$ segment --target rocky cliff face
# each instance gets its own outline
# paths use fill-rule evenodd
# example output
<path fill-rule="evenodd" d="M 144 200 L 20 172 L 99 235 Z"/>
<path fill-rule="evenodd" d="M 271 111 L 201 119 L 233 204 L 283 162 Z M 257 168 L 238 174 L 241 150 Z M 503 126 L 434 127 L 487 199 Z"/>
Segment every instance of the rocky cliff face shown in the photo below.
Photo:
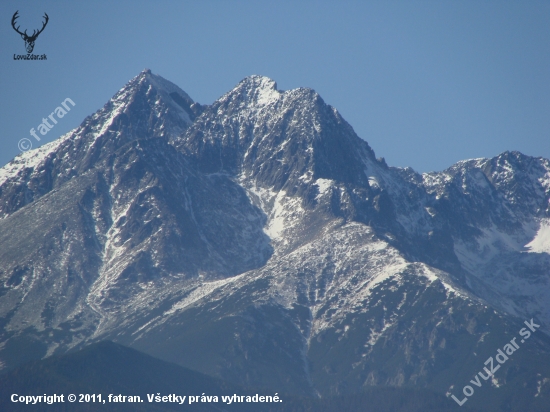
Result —
<path fill-rule="evenodd" d="M 368 385 L 421 386 L 458 395 L 490 355 L 516 335 L 525 319 L 536 318 L 548 334 L 550 258 L 550 161 L 513 152 L 493 158 L 463 161 L 442 172 L 420 175 L 412 170 L 388 167 L 337 112 L 310 88 L 279 92 L 271 78 L 249 76 L 210 106 L 197 105 L 180 88 L 145 70 L 78 128 L 54 142 L 20 156 L 0 170 L 0 346 L 3 368 L 13 367 L 26 359 L 48 356 L 107 337 L 187 367 L 240 384 L 271 387 L 283 392 L 324 396 L 357 392 Z M 479 404 L 490 405 L 493 398 L 506 403 L 507 396 L 544 397 L 550 372 L 550 341 L 541 330 L 488 385 L 507 387 L 507 395 L 497 389 L 477 397 Z"/>

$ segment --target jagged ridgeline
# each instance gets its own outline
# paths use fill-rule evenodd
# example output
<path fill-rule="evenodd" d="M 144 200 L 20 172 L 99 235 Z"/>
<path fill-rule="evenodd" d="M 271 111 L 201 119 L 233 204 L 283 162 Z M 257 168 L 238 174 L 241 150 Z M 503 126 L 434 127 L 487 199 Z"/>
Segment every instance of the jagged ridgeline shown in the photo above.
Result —
<path fill-rule="evenodd" d="M 483 367 L 486 360 L 518 334 L 525 320 L 535 319 L 541 327 L 494 375 L 469 395 L 463 408 L 500 411 L 545 410 L 550 389 L 550 282 L 550 161 L 509 151 L 494 158 L 462 161 L 442 172 L 419 174 L 413 170 L 389 167 L 336 111 L 311 89 L 277 90 L 275 81 L 261 76 L 249 76 L 211 105 L 199 105 L 176 85 L 145 69 L 76 129 L 51 143 L 22 154 L 0 170 L 0 364 L 4 373 L 11 373 L 26 362 L 64 354 L 107 339 L 240 387 L 258 387 L 287 396 L 326 400 L 311 410 L 341 410 L 343 398 L 356 405 L 366 399 L 383 402 L 380 393 L 403 400 L 401 411 L 431 410 L 419 400 L 442 396 L 451 408 L 460 408 L 450 396 L 463 400 L 463 390 Z"/>

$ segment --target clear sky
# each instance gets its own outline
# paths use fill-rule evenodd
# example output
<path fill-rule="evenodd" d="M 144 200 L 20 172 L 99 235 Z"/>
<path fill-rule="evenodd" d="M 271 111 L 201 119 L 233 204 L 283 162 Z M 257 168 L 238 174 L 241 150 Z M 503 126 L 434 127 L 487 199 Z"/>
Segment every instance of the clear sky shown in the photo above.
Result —
<path fill-rule="evenodd" d="M 550 158 L 550 1 L 463 0 L 405 1 L 296 1 L 212 1 L 22 1 L 2 0 L 0 7 L 0 165 L 4 165 L 19 153 L 18 140 L 28 136 L 35 146 L 54 140 L 81 123 L 84 118 L 102 107 L 115 92 L 146 67 L 180 86 L 196 101 L 208 105 L 250 74 L 271 76 L 282 90 L 304 86 L 313 88 L 336 109 L 390 166 L 410 166 L 421 172 L 441 170 L 462 159 L 494 156 L 506 150 L 518 150 L 526 154 Z M 20 16 L 17 23 L 30 31 L 41 26 L 43 12 L 49 13 L 49 24 L 36 41 L 34 54 L 47 54 L 47 61 L 14 61 L 13 54 L 25 54 L 23 39 L 11 28 L 11 18 L 17 9 Z M 30 132 L 68 96 L 77 104 L 39 143 L 30 136 Z"/>

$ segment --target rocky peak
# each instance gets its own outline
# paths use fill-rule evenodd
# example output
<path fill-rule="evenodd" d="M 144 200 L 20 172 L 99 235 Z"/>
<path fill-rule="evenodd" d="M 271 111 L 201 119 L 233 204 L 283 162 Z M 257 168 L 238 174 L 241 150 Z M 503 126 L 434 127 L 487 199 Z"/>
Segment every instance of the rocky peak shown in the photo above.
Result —
<path fill-rule="evenodd" d="M 374 154 L 366 142 L 359 138 L 348 123 L 312 89 L 302 88 L 280 92 L 273 80 L 262 76 L 251 76 L 244 79 L 232 90 L 213 103 L 177 143 L 180 149 L 201 160 L 201 169 L 207 173 L 222 172 L 251 179 L 276 190 L 299 186 L 305 182 L 320 178 L 340 180 L 368 186 L 364 160 L 369 159 L 376 163 Z"/>
<path fill-rule="evenodd" d="M 18 156 L 0 171 L 0 218 L 10 214 L 74 177 L 95 167 L 100 163 L 110 163 L 120 148 L 133 140 L 148 138 L 161 138 L 172 142 L 188 128 L 204 108 L 195 102 L 179 87 L 146 69 L 132 79 L 107 102 L 104 107 L 85 119 L 80 126 L 51 143 Z"/>
<path fill-rule="evenodd" d="M 223 96 L 217 101 L 221 104 L 237 104 L 246 106 L 247 108 L 256 107 L 262 107 L 271 103 L 273 103 L 280 99 L 282 92 L 278 92 L 276 82 L 266 76 L 252 75 L 244 79 L 232 90 Z"/>

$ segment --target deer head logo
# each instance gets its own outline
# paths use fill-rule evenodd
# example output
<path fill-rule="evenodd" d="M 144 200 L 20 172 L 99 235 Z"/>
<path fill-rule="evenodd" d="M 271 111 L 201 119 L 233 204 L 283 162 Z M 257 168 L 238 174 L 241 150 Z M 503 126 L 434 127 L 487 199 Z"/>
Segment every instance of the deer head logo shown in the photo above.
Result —
<path fill-rule="evenodd" d="M 17 33 L 19 33 L 25 42 L 25 46 L 28 53 L 32 53 L 34 48 L 34 44 L 39 34 L 43 31 L 47 24 L 49 19 L 48 15 L 45 12 L 44 16 L 45 20 L 41 29 L 39 30 L 34 30 L 31 36 L 27 35 L 27 30 L 24 32 L 19 31 L 19 26 L 16 27 L 16 20 L 19 16 L 18 15 L 18 11 L 12 16 L 12 26 Z"/>

